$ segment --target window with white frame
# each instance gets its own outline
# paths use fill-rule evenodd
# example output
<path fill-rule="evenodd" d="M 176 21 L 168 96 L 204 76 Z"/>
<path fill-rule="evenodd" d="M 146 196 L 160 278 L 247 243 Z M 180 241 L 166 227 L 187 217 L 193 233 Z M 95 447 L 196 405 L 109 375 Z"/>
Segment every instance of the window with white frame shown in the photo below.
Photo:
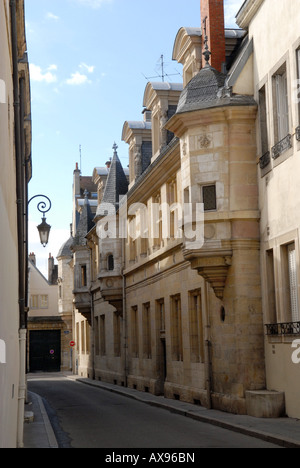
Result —
<path fill-rule="evenodd" d="M 299 309 L 298 292 L 297 266 L 296 255 L 295 243 L 287 245 L 288 267 L 288 278 L 290 306 L 290 317 L 292 322 L 298 322 L 300 319 Z"/>
<path fill-rule="evenodd" d="M 33 309 L 38 309 L 39 301 L 39 296 L 37 295 L 31 295 L 30 302 L 30 308 Z"/>
<path fill-rule="evenodd" d="M 298 103 L 298 126 L 296 130 L 296 137 L 299 142 L 300 140 L 300 48 L 298 48 L 296 52 L 297 68 L 297 80 L 296 95 L 296 99 Z"/>
<path fill-rule="evenodd" d="M 289 133 L 289 112 L 288 97 L 287 74 L 286 63 L 284 63 L 273 77 L 273 93 L 274 101 L 275 137 L 275 143 L 277 143 L 284 139 Z"/>
<path fill-rule="evenodd" d="M 48 295 L 41 295 L 40 298 L 40 305 L 41 309 L 48 309 Z"/>

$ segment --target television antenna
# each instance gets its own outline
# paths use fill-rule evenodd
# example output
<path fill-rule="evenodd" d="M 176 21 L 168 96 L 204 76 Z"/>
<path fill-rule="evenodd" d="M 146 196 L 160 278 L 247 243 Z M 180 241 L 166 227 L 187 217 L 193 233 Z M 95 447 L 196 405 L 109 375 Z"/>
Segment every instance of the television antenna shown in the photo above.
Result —
<path fill-rule="evenodd" d="M 164 55 L 162 54 L 159 60 L 160 62 L 161 74 L 155 76 L 149 77 L 147 77 L 142 73 L 145 78 L 145 79 L 149 81 L 150 79 L 159 78 L 164 82 L 166 77 L 181 75 L 180 71 L 175 74 L 169 74 L 165 73 L 165 66 Z"/>
<path fill-rule="evenodd" d="M 82 147 L 83 146 L 79 145 L 79 149 L 80 163 L 80 171 L 82 174 Z"/>

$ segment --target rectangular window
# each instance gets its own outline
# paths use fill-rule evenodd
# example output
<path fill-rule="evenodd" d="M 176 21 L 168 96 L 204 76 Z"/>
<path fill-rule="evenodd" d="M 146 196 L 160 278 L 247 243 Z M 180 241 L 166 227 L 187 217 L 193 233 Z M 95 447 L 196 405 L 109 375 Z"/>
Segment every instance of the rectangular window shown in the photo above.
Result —
<path fill-rule="evenodd" d="M 268 309 L 268 319 L 271 324 L 277 323 L 276 300 L 275 289 L 274 254 L 272 249 L 266 252 L 266 263 L 267 283 L 267 287 Z"/>
<path fill-rule="evenodd" d="M 138 310 L 137 306 L 135 306 L 131 308 L 131 349 L 133 357 L 138 357 L 139 353 L 139 337 L 138 316 Z"/>
<path fill-rule="evenodd" d="M 89 354 L 90 352 L 90 339 L 91 327 L 88 322 L 88 321 L 85 322 L 85 326 L 86 338 L 85 337 L 86 345 L 86 353 Z"/>
<path fill-rule="evenodd" d="M 30 301 L 30 308 L 33 309 L 38 309 L 39 300 L 39 296 L 37 295 L 32 295 Z"/>
<path fill-rule="evenodd" d="M 290 316 L 292 322 L 296 322 L 300 320 L 299 312 L 298 297 L 298 288 L 297 269 L 296 254 L 295 245 L 294 243 L 287 246 L 288 262 L 288 272 L 289 286 L 290 308 Z"/>
<path fill-rule="evenodd" d="M 40 308 L 43 309 L 48 309 L 48 295 L 41 295 L 40 298 Z"/>
<path fill-rule="evenodd" d="M 104 314 L 100 316 L 100 354 L 103 356 L 107 355 L 106 354 L 106 341 L 105 322 L 105 316 Z"/>
<path fill-rule="evenodd" d="M 115 311 L 113 318 L 114 338 L 114 353 L 115 357 L 119 357 L 121 354 L 121 317 L 120 313 L 116 312 Z"/>
<path fill-rule="evenodd" d="M 215 184 L 212 185 L 202 186 L 202 201 L 204 205 L 204 211 L 213 211 L 217 209 L 216 188 Z"/>
<path fill-rule="evenodd" d="M 260 124 L 261 146 L 261 155 L 265 155 L 268 151 L 269 149 L 268 132 L 267 121 L 267 115 L 266 94 L 266 90 L 264 85 L 259 91 L 259 110 Z"/>
<path fill-rule="evenodd" d="M 162 334 L 165 332 L 165 308 L 164 299 L 161 299 L 156 301 L 156 305 L 157 319 L 158 327 L 161 335 Z"/>
<path fill-rule="evenodd" d="M 152 354 L 151 347 L 151 314 L 150 303 L 145 303 L 147 304 L 143 304 L 143 352 L 144 358 L 149 359 L 151 359 Z"/>
<path fill-rule="evenodd" d="M 190 330 L 190 338 L 191 360 L 193 362 L 204 362 L 204 347 L 203 332 L 202 313 L 201 294 L 201 290 L 197 290 L 189 293 L 189 308 Z"/>
<path fill-rule="evenodd" d="M 86 287 L 87 285 L 87 269 L 86 265 L 82 266 L 81 267 L 81 287 Z"/>
<path fill-rule="evenodd" d="M 283 322 L 296 322 L 300 321 L 299 307 L 298 298 L 298 286 L 296 253 L 295 246 L 295 242 L 287 245 L 282 246 L 281 250 L 282 254 L 282 290 L 284 310 Z"/>
<path fill-rule="evenodd" d="M 99 318 L 97 317 L 95 317 L 94 330 L 95 348 L 95 354 L 98 356 L 100 354 L 99 339 Z"/>
<path fill-rule="evenodd" d="M 172 356 L 173 361 L 183 361 L 183 352 L 182 329 L 181 305 L 181 299 L 180 295 L 171 296 L 171 334 Z"/>
<path fill-rule="evenodd" d="M 86 347 L 85 344 L 85 328 L 84 324 L 85 326 L 83 319 L 81 322 L 81 337 L 80 335 L 81 341 L 81 353 L 84 354 L 85 354 Z"/>
<path fill-rule="evenodd" d="M 152 218 L 151 220 L 153 232 L 153 248 L 157 249 L 161 247 L 162 246 L 163 236 L 163 229 L 162 225 L 163 221 L 162 217 L 161 200 L 161 196 L 159 192 L 152 200 Z"/>
<path fill-rule="evenodd" d="M 284 64 L 273 77 L 273 88 L 274 106 L 275 134 L 275 143 L 277 143 L 284 139 L 289 133 L 289 111 L 288 98 L 287 75 L 286 64 Z"/>
<path fill-rule="evenodd" d="M 297 77 L 298 81 L 297 86 L 297 94 L 296 98 L 298 103 L 298 121 L 300 125 L 300 48 L 296 51 L 297 69 Z M 297 139 L 300 140 L 300 132 L 298 129 L 297 135 Z"/>

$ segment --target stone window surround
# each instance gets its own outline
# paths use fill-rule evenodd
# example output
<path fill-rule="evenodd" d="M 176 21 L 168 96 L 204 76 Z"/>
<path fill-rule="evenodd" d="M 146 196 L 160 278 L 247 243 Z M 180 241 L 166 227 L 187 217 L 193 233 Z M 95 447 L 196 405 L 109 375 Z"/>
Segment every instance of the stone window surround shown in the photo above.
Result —
<path fill-rule="evenodd" d="M 294 230 L 281 236 L 279 236 L 265 243 L 263 259 L 264 265 L 263 267 L 265 272 L 267 267 L 266 262 L 268 251 L 273 250 L 274 256 L 274 271 L 275 291 L 277 315 L 277 324 L 289 322 L 288 321 L 285 315 L 285 304 L 283 300 L 283 294 L 280 294 L 284 271 L 279 267 L 282 263 L 283 248 L 291 243 L 295 243 L 296 253 L 296 258 L 299 259 L 299 248 L 298 246 L 299 242 L 297 230 Z M 269 342 L 277 342 L 284 343 L 293 341 L 297 335 L 267 335 Z M 264 325 L 270 324 L 269 315 L 269 303 L 267 297 L 267 284 L 265 284 L 265 300 L 264 300 L 268 316 L 264 315 Z M 297 270 L 298 278 L 300 278 L 300 272 L 299 263 L 297 262 L 298 266 Z M 279 260 L 277 259 L 279 254 Z"/>

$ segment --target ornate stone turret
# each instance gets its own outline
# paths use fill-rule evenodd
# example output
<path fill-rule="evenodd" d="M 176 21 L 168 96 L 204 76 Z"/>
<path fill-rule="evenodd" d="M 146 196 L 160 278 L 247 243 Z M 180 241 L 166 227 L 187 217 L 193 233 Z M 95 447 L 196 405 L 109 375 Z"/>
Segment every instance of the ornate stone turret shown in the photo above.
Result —
<path fill-rule="evenodd" d="M 101 254 L 100 271 L 98 277 L 100 281 L 100 288 L 103 299 L 115 307 L 121 315 L 123 308 L 122 281 L 122 239 L 119 238 L 118 229 L 119 231 L 119 217 L 118 212 L 120 199 L 125 196 L 128 190 L 128 182 L 117 153 L 117 146 L 115 143 L 113 147 L 114 152 L 102 201 L 98 207 L 95 219 L 97 226 L 97 233 L 99 237 L 99 250 Z M 106 225 L 112 221 L 114 229 L 106 231 Z M 111 216 L 109 222 L 107 216 Z"/>

